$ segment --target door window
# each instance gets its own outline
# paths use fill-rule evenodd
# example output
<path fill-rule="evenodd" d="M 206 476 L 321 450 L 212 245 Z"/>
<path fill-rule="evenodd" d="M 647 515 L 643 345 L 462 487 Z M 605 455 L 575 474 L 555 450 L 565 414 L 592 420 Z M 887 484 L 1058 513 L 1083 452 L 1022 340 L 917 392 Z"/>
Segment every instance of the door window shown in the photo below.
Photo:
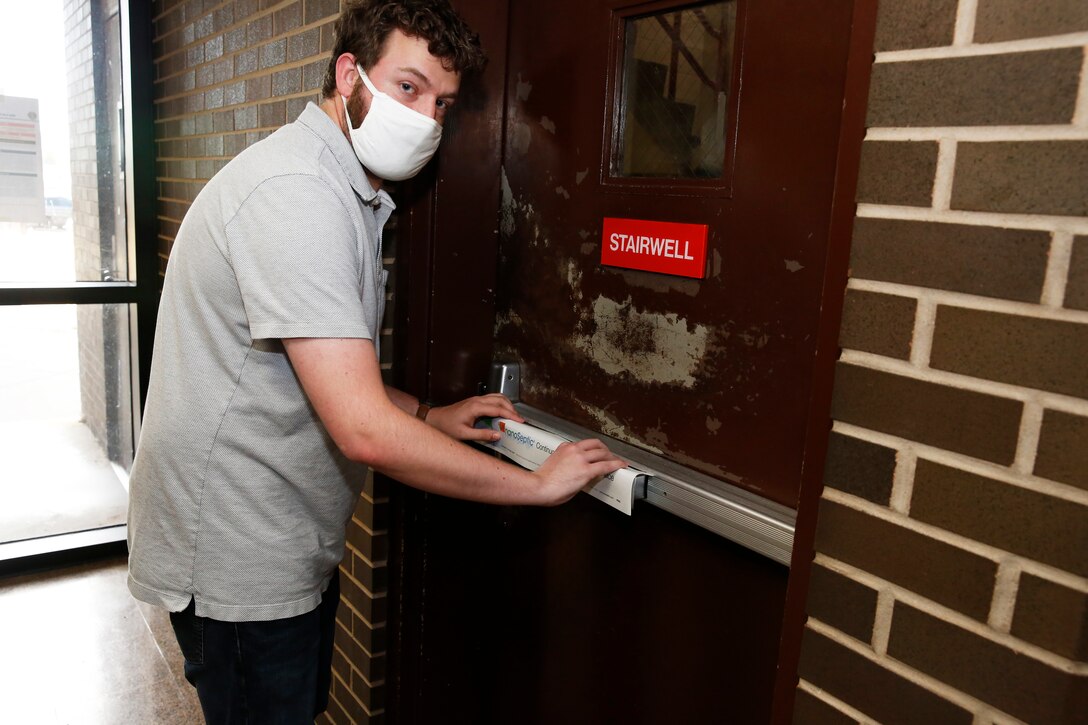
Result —
<path fill-rule="evenodd" d="M 623 51 L 617 129 L 611 170 L 614 177 L 643 177 L 673 179 L 719 179 L 723 176 L 726 156 L 726 132 L 737 21 L 736 3 L 722 1 L 622 18 Z"/>

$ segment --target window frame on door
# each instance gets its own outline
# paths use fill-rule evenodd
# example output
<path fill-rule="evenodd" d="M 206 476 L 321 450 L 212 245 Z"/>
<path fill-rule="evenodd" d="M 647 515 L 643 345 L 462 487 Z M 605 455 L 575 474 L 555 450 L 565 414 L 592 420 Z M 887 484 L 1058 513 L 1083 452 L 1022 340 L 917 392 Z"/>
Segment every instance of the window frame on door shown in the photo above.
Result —
<path fill-rule="evenodd" d="M 726 0 L 736 5 L 734 43 L 727 104 L 723 167 L 721 176 L 712 178 L 694 178 L 631 176 L 620 176 L 615 170 L 624 140 L 623 135 L 626 40 L 627 22 L 639 18 L 697 7 L 710 3 L 690 0 L 653 0 L 622 5 L 613 9 L 609 37 L 604 126 L 605 136 L 602 148 L 600 185 L 603 191 L 618 193 L 646 193 L 671 195 L 704 196 L 711 198 L 733 198 L 735 160 L 741 107 L 747 0 Z"/>

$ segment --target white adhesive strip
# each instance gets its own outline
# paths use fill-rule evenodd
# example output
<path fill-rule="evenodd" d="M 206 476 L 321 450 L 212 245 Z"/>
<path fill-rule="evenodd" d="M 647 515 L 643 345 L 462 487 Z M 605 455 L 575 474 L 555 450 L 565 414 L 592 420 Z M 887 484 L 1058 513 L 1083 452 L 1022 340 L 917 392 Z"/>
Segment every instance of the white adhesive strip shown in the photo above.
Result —
<path fill-rule="evenodd" d="M 531 470 L 537 470 L 560 445 L 570 441 L 563 437 L 541 429 L 528 423 L 519 423 L 509 419 L 495 418 L 489 420 L 489 427 L 503 434 L 499 440 L 488 445 L 522 467 Z M 634 499 L 644 497 L 647 473 L 630 468 L 624 468 L 597 480 L 583 488 L 584 492 L 630 516 Z"/>

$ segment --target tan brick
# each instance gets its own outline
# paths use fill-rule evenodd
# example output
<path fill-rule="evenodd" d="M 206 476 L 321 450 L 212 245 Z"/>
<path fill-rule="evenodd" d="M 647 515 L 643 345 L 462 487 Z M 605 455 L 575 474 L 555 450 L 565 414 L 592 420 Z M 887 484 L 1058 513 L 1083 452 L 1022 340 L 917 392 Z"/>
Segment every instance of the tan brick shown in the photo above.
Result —
<path fill-rule="evenodd" d="M 1088 4 L 1081 0 L 1034 0 L 1028 3 L 1021 0 L 980 0 L 975 23 L 974 41 L 985 43 L 1051 36 L 1088 30 Z"/>
<path fill-rule="evenodd" d="M 934 446 L 1007 465 L 1012 463 L 1016 451 L 1022 404 L 1016 401 L 882 372 L 839 362 L 834 383 L 832 414 L 834 419 Z"/>
<path fill-rule="evenodd" d="M 820 634 L 808 629 L 804 633 L 799 671 L 800 676 L 880 723 L 929 725 L 933 723 L 969 725 L 974 721 L 971 713 Z"/>
<path fill-rule="evenodd" d="M 1025 302 L 1039 302 L 1049 253 L 1050 234 L 1039 231 L 1002 229 L 977 226 L 869 218 L 858 218 L 855 223 L 851 257 L 852 277 L 912 285 Z"/>
<path fill-rule="evenodd" d="M 1088 418 L 1054 410 L 1045 410 L 1044 414 L 1034 470 L 1035 475 L 1082 488 L 1088 490 Z"/>
<path fill-rule="evenodd" d="M 1003 712 L 1030 723 L 1073 723 L 1083 721 L 1083 714 L 1088 711 L 1088 678 L 1065 672 L 897 601 L 894 611 L 888 651 L 889 655 L 963 692 L 993 705 Z"/>
<path fill-rule="evenodd" d="M 1088 661 L 1088 594 L 1030 574 L 1024 573 L 1020 580 L 1011 632 L 1015 636 L 1038 645 L 1058 654 L 1082 662 Z"/>
<path fill-rule="evenodd" d="M 911 298 L 852 289 L 847 291 L 845 298 L 840 345 L 845 348 L 909 360 L 917 301 Z"/>
<path fill-rule="evenodd" d="M 833 431 L 830 436 L 824 475 L 824 485 L 861 497 L 878 504 L 885 505 L 889 503 L 896 462 L 896 451 L 892 449 L 838 433 Z"/>
<path fill-rule="evenodd" d="M 1067 321 L 1039 319 L 981 310 L 974 310 L 941 305 L 937 311 L 930 365 L 934 368 L 995 381 L 1080 397 L 1088 398 L 1088 326 Z"/>
<path fill-rule="evenodd" d="M 918 459 L 910 512 L 911 517 L 1001 549 L 1084 576 L 1088 576 L 1088 507 L 925 460 Z"/>
<path fill-rule="evenodd" d="M 849 564 L 979 620 L 985 620 L 989 611 L 997 566 L 993 561 L 859 511 L 826 500 L 821 502 L 817 528 L 816 551 Z"/>
<path fill-rule="evenodd" d="M 901 142 L 865 141 L 863 144 L 859 172 L 857 198 L 859 202 L 868 203 L 928 207 L 932 206 L 932 192 L 936 168 L 938 146 L 936 142 Z"/>
<path fill-rule="evenodd" d="M 1022 125 L 1035 124 L 1066 124 L 1071 122 L 1076 103 L 1083 51 L 1080 47 L 1030 52 L 875 64 L 873 70 L 868 110 L 868 125 L 873 127 Z"/>
<path fill-rule="evenodd" d="M 809 615 L 865 643 L 871 641 L 877 597 L 877 591 L 820 565 L 813 565 L 806 610 Z"/>
<path fill-rule="evenodd" d="M 1081 141 L 1039 141 L 1032 142 L 959 143 L 958 147 L 951 205 L 956 210 L 1072 216 L 1088 216 L 1088 143 Z"/>
<path fill-rule="evenodd" d="M 895 50 L 944 46 L 952 45 L 958 0 L 900 0 L 896 2 L 879 2 L 875 46 L 877 52 Z"/>

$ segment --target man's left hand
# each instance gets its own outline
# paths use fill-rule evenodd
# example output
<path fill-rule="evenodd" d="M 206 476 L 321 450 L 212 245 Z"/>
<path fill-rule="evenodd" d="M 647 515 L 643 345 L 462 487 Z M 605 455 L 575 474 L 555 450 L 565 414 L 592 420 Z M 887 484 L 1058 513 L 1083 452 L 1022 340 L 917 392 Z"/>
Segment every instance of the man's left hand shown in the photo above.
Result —
<path fill-rule="evenodd" d="M 451 405 L 431 408 L 426 418 L 427 423 L 455 439 L 469 441 L 497 441 L 502 434 L 489 429 L 479 429 L 474 427 L 476 420 L 482 417 L 496 417 L 507 418 L 520 422 L 524 420 L 517 412 L 509 399 L 502 394 L 490 394 L 481 396 L 472 397 Z"/>

